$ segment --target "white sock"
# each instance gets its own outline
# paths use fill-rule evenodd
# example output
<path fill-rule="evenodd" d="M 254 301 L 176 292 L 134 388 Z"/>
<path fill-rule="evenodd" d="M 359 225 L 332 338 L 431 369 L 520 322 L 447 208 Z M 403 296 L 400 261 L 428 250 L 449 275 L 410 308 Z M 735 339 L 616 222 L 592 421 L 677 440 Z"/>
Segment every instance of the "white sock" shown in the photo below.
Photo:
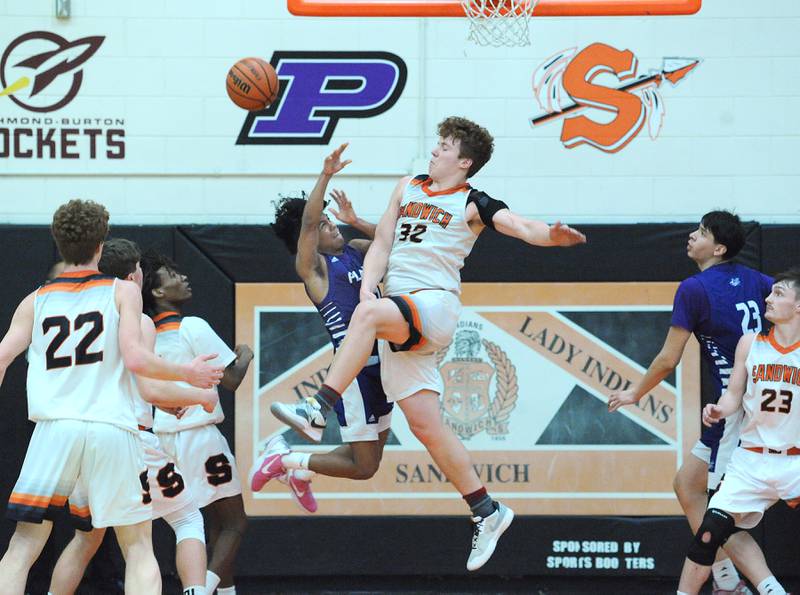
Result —
<path fill-rule="evenodd" d="M 193 585 L 183 589 L 183 595 L 206 595 L 206 589 L 205 585 Z"/>
<path fill-rule="evenodd" d="M 317 474 L 313 471 L 302 469 L 294 469 L 293 472 L 295 477 L 303 481 L 309 481 Z"/>
<path fill-rule="evenodd" d="M 281 457 L 281 462 L 286 469 L 303 469 L 308 470 L 309 458 L 310 460 L 311 453 L 296 452 L 292 452 Z"/>
<path fill-rule="evenodd" d="M 734 565 L 730 558 L 727 558 L 713 563 L 712 568 L 713 577 L 719 589 L 731 591 L 735 589 L 740 582 L 740 578 Z"/>
<path fill-rule="evenodd" d="M 220 577 L 213 572 L 207 569 L 206 579 L 206 583 L 205 587 L 206 591 L 209 595 L 213 594 L 220 581 Z"/>
<path fill-rule="evenodd" d="M 677 595 L 689 595 L 686 593 L 681 591 L 677 591 Z"/>
<path fill-rule="evenodd" d="M 786 595 L 786 591 L 784 589 L 774 576 L 770 576 L 757 585 L 757 589 L 760 595 Z"/>
<path fill-rule="evenodd" d="M 224 588 L 218 588 L 217 590 L 217 594 L 220 595 L 236 595 L 236 590 L 235 585 L 232 585 L 232 586 Z"/>

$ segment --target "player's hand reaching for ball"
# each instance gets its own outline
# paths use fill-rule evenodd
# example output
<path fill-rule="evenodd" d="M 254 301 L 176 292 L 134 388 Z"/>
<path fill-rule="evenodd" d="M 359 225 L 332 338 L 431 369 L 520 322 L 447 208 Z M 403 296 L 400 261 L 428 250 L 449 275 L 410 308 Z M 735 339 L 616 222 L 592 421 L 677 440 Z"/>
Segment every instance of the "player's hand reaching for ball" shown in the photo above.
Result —
<path fill-rule="evenodd" d="M 351 202 L 344 191 L 334 189 L 329 194 L 333 199 L 338 207 L 338 211 L 332 207 L 328 208 L 334 216 L 341 222 L 348 225 L 354 225 L 358 219 Z"/>
<path fill-rule="evenodd" d="M 633 390 L 629 390 L 625 391 L 617 392 L 611 394 L 608 401 L 608 411 L 613 412 L 623 406 L 636 404 L 638 401 Z"/>
<path fill-rule="evenodd" d="M 572 246 L 577 244 L 586 243 L 586 238 L 584 234 L 573 228 L 558 221 L 554 225 L 550 226 L 549 236 L 551 241 L 558 246 Z"/>
<path fill-rule="evenodd" d="M 209 354 L 207 355 L 201 355 L 195 358 L 188 364 L 184 365 L 184 372 L 186 381 L 190 384 L 196 387 L 205 389 L 214 387 L 219 383 L 223 375 L 223 368 L 220 366 L 213 366 L 207 362 L 218 357 L 218 354 Z"/>
<path fill-rule="evenodd" d="M 334 150 L 330 155 L 325 158 L 323 166 L 323 174 L 328 175 L 334 175 L 340 171 L 352 161 L 350 160 L 341 161 L 341 156 L 343 152 L 347 147 L 349 143 L 344 143 Z"/>
<path fill-rule="evenodd" d="M 723 418 L 721 409 L 718 405 L 709 403 L 704 408 L 702 412 L 702 421 L 705 426 L 710 426 L 719 422 Z"/>

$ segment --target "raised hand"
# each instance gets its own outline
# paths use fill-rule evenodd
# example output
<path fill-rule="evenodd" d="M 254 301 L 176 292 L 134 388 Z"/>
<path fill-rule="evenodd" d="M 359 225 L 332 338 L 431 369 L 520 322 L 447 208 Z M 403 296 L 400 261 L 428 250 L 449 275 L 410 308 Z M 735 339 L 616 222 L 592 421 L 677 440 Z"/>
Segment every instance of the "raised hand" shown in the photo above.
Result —
<path fill-rule="evenodd" d="M 586 243 L 586 238 L 584 234 L 558 221 L 554 225 L 550 226 L 550 239 L 555 245 L 562 246 L 571 246 L 582 243 Z"/>
<path fill-rule="evenodd" d="M 347 147 L 349 143 L 344 143 L 334 150 L 330 155 L 325 158 L 323 166 L 323 174 L 328 175 L 334 175 L 340 171 L 352 161 L 350 160 L 341 161 L 341 156 L 343 152 Z"/>
<path fill-rule="evenodd" d="M 351 202 L 344 191 L 336 189 L 333 189 L 329 194 L 338 207 L 338 210 L 332 207 L 329 207 L 330 212 L 341 222 L 348 225 L 353 225 L 358 219 Z"/>

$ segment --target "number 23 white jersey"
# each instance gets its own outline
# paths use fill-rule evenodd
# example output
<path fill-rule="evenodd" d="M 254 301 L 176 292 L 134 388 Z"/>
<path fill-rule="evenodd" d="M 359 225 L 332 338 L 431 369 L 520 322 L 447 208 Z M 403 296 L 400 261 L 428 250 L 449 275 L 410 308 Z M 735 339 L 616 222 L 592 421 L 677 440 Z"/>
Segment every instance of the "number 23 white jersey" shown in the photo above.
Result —
<path fill-rule="evenodd" d="M 748 379 L 747 390 L 743 400 L 745 415 L 744 425 L 741 431 L 740 439 L 743 446 L 765 447 L 777 450 L 783 450 L 800 445 L 800 365 L 800 343 L 785 348 L 776 342 L 773 327 L 767 335 L 757 335 L 754 339 L 746 360 Z"/>
<path fill-rule="evenodd" d="M 31 344 L 28 353 L 27 389 L 29 417 L 32 421 L 63 419 L 76 419 L 113 424 L 135 432 L 137 427 L 134 411 L 135 384 L 132 374 L 125 368 L 119 347 L 119 314 L 115 300 L 116 278 L 93 271 L 78 271 L 64 274 L 37 290 L 34 301 L 34 315 Z"/>

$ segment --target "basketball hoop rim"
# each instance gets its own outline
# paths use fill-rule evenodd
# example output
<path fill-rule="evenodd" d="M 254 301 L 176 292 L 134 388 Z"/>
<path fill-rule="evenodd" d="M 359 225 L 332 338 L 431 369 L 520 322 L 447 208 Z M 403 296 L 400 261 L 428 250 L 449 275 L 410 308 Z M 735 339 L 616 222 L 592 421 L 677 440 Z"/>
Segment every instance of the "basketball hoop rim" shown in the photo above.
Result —
<path fill-rule="evenodd" d="M 457 17 L 464 18 L 465 14 L 459 0 L 431 0 L 427 1 L 387 0 L 287 0 L 287 6 L 291 14 L 298 16 L 339 17 Z M 689 15 L 697 13 L 701 8 L 703 0 L 540 0 L 535 10 L 535 17 L 602 16 L 644 16 Z"/>

